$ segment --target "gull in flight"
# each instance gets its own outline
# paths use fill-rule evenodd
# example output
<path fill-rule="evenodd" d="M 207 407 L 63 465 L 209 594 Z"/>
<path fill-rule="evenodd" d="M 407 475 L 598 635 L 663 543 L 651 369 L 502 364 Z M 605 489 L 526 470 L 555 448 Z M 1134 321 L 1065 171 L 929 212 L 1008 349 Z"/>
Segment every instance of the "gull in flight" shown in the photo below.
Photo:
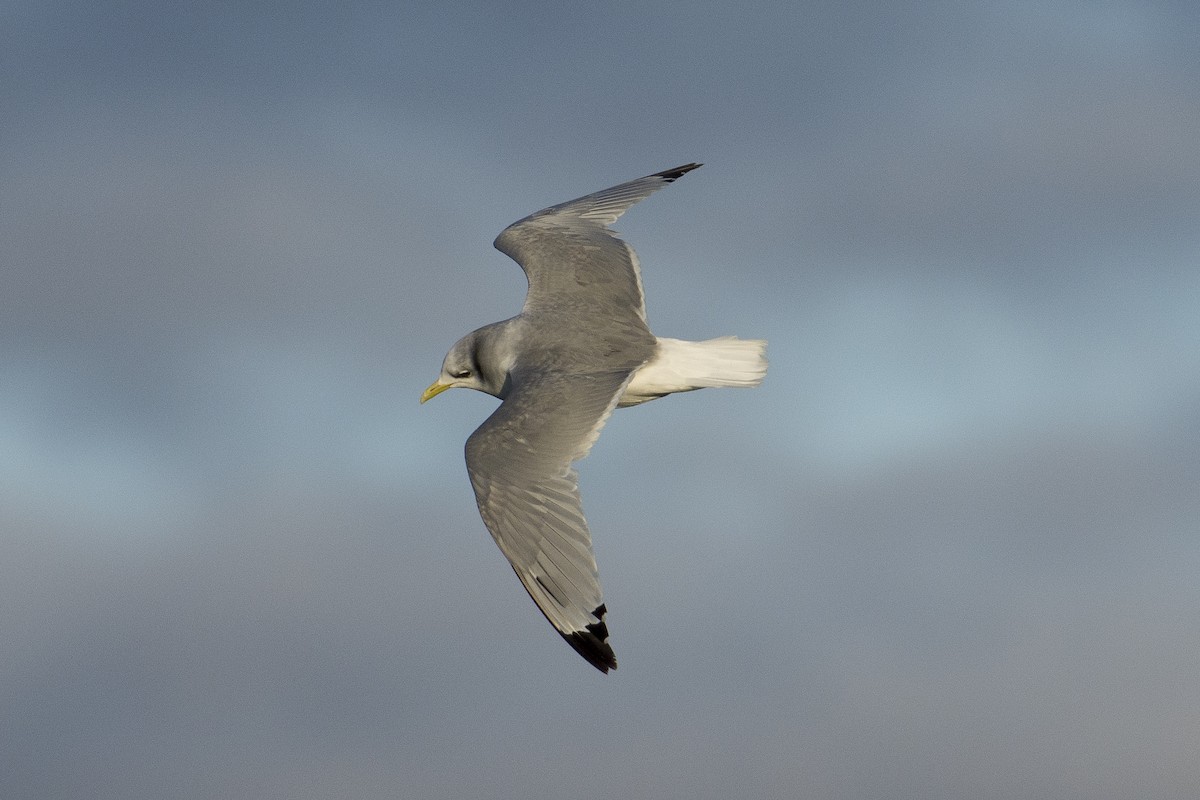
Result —
<path fill-rule="evenodd" d="M 422 393 L 421 403 L 454 387 L 476 389 L 501 399 L 501 406 L 466 440 L 466 465 L 482 519 L 528 593 L 552 625 L 581 656 L 604 673 L 617 666 L 605 620 L 606 610 L 573 463 L 587 454 L 614 408 L 632 406 L 670 394 L 708 387 L 751 387 L 760 384 L 766 374 L 765 341 L 724 337 L 698 342 L 656 337 L 647 325 L 639 262 L 635 252 L 608 227 L 637 202 L 702 165 L 692 163 L 637 179 L 542 210 L 506 227 L 493 244 L 522 267 L 529 283 L 525 303 L 518 316 L 482 327 L 459 340 L 446 355 L 439 378 Z"/>

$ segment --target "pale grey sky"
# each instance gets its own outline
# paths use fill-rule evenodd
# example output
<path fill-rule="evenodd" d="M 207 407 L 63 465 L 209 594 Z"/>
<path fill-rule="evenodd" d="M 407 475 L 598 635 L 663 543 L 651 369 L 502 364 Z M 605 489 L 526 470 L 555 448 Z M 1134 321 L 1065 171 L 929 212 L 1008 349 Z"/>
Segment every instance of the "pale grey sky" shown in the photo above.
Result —
<path fill-rule="evenodd" d="M 0 794 L 7 798 L 774 798 L 1191 798 L 1200 782 L 1200 524 L 1200 62 L 1192 38 L 1200 13 L 1187 3 L 820 4 L 246 3 L 43 2 L 0 7 Z M 706 165 L 634 209 L 617 226 L 641 255 L 651 321 L 659 335 L 698 338 L 727 334 L 770 339 L 771 375 L 757 391 L 704 391 L 617 413 L 580 471 L 621 669 L 603 677 L 562 644 L 520 588 L 474 511 L 461 445 L 495 401 L 464 391 L 416 404 L 455 338 L 520 308 L 524 276 L 489 244 L 505 225 L 543 206 L 695 159 Z"/>

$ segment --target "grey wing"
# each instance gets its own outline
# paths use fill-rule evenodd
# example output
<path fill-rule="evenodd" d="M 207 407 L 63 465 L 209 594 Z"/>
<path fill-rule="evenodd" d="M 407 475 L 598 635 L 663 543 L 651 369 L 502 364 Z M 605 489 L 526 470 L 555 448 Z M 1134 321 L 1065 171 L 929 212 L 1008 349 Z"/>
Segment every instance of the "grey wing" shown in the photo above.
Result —
<path fill-rule="evenodd" d="M 634 180 L 544 209 L 509 226 L 495 239 L 494 246 L 521 265 L 529 281 L 526 309 L 572 306 L 576 313 L 597 308 L 607 316 L 635 315 L 644 323 L 645 309 L 639 262 L 633 249 L 607 228 L 634 204 L 701 165 L 692 163 Z"/>
<path fill-rule="evenodd" d="M 621 371 L 589 375 L 534 375 L 518 381 L 502 405 L 469 437 L 466 446 L 467 467 L 482 519 L 533 600 L 566 641 L 587 660 L 603 672 L 616 668 L 615 656 L 608 642 L 606 612 L 588 527 L 582 511 L 576 473 L 570 463 L 586 455 L 632 374 Z"/>

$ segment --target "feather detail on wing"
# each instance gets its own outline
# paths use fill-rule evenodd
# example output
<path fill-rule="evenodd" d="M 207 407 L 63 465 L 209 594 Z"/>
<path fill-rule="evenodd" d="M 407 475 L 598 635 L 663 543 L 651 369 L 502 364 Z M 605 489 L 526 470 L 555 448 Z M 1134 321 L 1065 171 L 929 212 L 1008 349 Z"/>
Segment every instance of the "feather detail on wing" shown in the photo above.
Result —
<path fill-rule="evenodd" d="M 466 445 L 467 467 L 482 519 L 533 600 L 566 641 L 593 665 L 604 672 L 617 667 L 605 622 L 606 611 L 588 529 L 581 506 L 577 474 L 570 464 L 587 454 L 628 382 L 631 372 L 609 372 L 589 375 L 517 375 L 506 401 L 469 438 Z"/>
<path fill-rule="evenodd" d="M 525 308 L 554 305 L 557 309 L 577 300 L 581 309 L 601 305 L 605 314 L 634 314 L 645 324 L 645 305 L 639 263 L 635 252 L 608 227 L 634 204 L 701 165 L 692 163 L 617 185 L 537 212 L 507 227 L 494 241 L 495 247 L 516 261 L 526 273 L 530 285 Z"/>

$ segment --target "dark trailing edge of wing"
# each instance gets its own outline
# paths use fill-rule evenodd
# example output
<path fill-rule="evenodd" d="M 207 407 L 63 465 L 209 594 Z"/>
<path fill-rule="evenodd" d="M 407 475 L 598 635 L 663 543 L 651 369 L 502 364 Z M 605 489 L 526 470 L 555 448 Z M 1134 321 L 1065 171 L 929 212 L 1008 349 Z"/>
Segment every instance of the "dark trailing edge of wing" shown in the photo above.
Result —
<path fill-rule="evenodd" d="M 661 177 L 668 183 L 674 181 L 686 173 L 702 166 L 702 163 L 691 163 L 657 173 L 649 177 Z"/>
<path fill-rule="evenodd" d="M 585 659 L 603 673 L 608 673 L 610 669 L 617 669 L 617 664 L 614 651 L 607 642 L 608 630 L 605 622 L 606 606 L 602 604 L 593 611 L 593 615 L 600 621 L 586 626 L 586 630 L 569 633 L 560 633 L 568 644 Z"/>

